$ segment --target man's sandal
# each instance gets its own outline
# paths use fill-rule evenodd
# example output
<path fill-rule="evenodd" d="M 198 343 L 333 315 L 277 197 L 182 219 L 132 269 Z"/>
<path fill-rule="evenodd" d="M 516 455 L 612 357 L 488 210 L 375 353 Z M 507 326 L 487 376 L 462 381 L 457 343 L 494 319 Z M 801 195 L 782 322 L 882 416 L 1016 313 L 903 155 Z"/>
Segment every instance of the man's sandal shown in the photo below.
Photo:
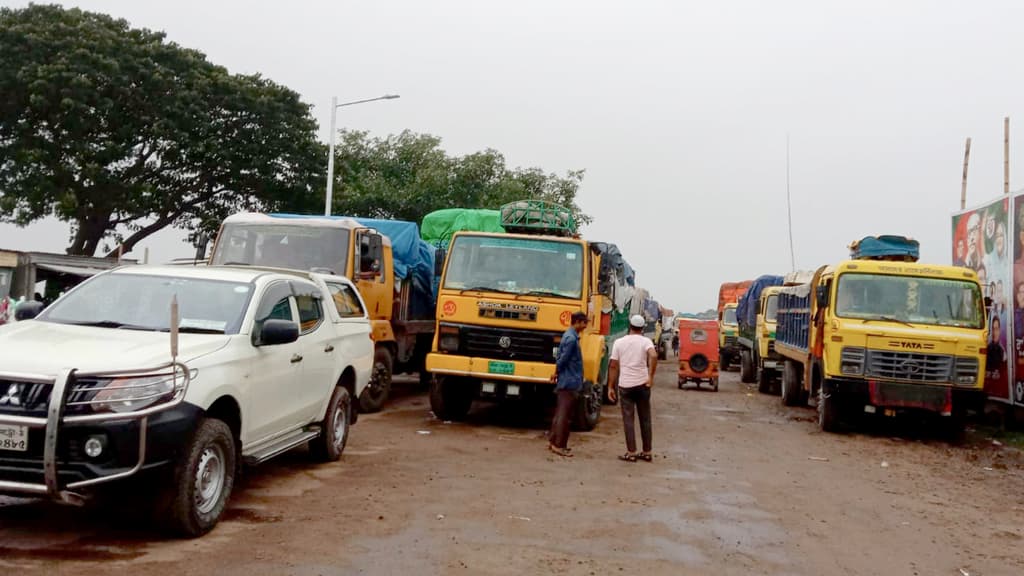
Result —
<path fill-rule="evenodd" d="M 554 453 L 560 456 L 565 457 L 571 457 L 574 455 L 566 449 L 561 448 L 553 445 L 554 444 L 549 444 L 549 450 Z"/>
<path fill-rule="evenodd" d="M 618 457 L 619 460 L 632 463 L 637 461 L 637 455 L 635 454 L 627 453 L 619 456 Z"/>
<path fill-rule="evenodd" d="M 653 461 L 653 457 L 651 453 L 641 453 L 636 457 L 640 460 L 642 460 L 646 462 L 651 462 Z"/>

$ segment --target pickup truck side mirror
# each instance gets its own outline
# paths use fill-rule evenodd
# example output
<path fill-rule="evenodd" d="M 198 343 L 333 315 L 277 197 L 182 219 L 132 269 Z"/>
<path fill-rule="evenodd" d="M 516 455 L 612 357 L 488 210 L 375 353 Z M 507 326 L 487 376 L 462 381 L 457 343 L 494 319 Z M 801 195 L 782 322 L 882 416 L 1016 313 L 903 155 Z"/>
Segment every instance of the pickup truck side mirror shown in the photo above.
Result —
<path fill-rule="evenodd" d="M 299 334 L 299 327 L 297 323 L 291 321 L 278 319 L 267 319 L 262 325 L 258 341 L 258 346 L 267 346 L 287 344 L 297 341 Z"/>
<path fill-rule="evenodd" d="M 816 286 L 816 304 L 818 308 L 823 308 L 827 307 L 829 298 L 828 287 L 827 285 Z"/>
<path fill-rule="evenodd" d="M 33 319 L 39 315 L 45 306 L 44 306 L 43 302 L 34 300 L 22 302 L 18 305 L 15 311 L 15 320 L 18 321 Z"/>

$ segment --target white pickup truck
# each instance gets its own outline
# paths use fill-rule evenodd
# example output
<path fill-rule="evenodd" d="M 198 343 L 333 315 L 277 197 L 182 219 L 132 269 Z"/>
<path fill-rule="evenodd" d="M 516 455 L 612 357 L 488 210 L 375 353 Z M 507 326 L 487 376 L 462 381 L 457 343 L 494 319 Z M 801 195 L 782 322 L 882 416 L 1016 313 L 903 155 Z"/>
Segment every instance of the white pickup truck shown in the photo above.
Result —
<path fill-rule="evenodd" d="M 156 485 L 152 500 L 158 520 L 177 534 L 194 537 L 213 529 L 225 509 L 241 464 L 256 464 L 307 442 L 313 457 L 327 462 L 340 458 L 356 413 L 351 404 L 369 382 L 374 344 L 364 304 L 350 280 L 329 275 L 247 267 L 130 266 L 99 274 L 72 290 L 40 313 L 41 304 L 23 304 L 18 316 L 34 319 L 0 327 L 0 494 L 42 497 L 66 503 L 80 503 L 101 486 L 135 480 L 137 492 Z"/>

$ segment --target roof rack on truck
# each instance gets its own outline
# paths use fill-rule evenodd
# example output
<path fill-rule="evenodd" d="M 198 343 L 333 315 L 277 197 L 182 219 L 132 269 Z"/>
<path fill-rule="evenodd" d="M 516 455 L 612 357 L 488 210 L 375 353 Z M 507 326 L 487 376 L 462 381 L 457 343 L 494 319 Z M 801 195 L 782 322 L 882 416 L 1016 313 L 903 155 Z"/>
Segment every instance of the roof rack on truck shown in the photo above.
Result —
<path fill-rule="evenodd" d="M 853 242 L 849 246 L 851 260 L 877 260 L 894 261 L 917 262 L 919 258 L 919 242 L 905 236 L 888 235 L 869 236 Z"/>
<path fill-rule="evenodd" d="M 577 224 L 570 209 L 552 203 L 539 200 L 525 200 L 508 203 L 501 207 L 501 226 L 510 233 L 536 234 L 543 234 L 559 236 L 573 236 L 577 231 Z"/>

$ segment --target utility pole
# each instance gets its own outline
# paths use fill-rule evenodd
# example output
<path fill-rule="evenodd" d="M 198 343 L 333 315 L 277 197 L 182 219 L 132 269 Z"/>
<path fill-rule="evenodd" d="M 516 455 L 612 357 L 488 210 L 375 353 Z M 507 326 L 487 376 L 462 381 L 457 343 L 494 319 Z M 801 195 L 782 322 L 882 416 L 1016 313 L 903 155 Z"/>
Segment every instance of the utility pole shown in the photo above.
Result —
<path fill-rule="evenodd" d="M 966 201 L 967 183 L 969 159 L 971 144 L 971 137 L 966 138 L 965 147 L 961 193 L 960 204 L 960 209 L 964 210 L 966 206 Z"/>

